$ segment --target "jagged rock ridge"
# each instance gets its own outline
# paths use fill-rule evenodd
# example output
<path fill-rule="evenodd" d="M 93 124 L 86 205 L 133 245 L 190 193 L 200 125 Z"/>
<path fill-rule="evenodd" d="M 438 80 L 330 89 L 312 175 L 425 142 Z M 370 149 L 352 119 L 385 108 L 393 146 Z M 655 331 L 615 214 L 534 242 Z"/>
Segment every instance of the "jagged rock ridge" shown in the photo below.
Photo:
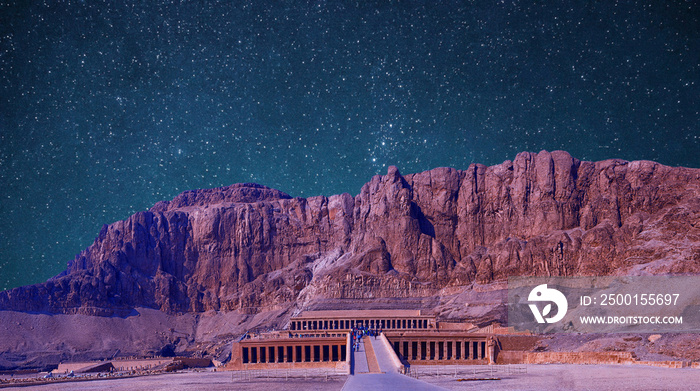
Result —
<path fill-rule="evenodd" d="M 650 161 L 579 161 L 563 151 L 533 153 L 522 152 L 512 161 L 489 167 L 473 164 L 463 171 L 445 168 L 403 176 L 392 166 L 386 175 L 373 177 L 354 198 L 346 193 L 329 197 L 293 198 L 282 192 L 255 184 L 238 184 L 217 189 L 190 191 L 103 228 L 93 244 L 72 261 L 64 273 L 42 284 L 18 288 L 0 293 L 0 309 L 64 313 L 111 314 L 138 306 L 153 307 L 170 313 L 239 310 L 253 312 L 288 305 L 302 306 L 318 298 L 423 297 L 475 283 L 487 283 L 514 275 L 695 274 L 700 270 L 700 169 L 667 167 Z"/>

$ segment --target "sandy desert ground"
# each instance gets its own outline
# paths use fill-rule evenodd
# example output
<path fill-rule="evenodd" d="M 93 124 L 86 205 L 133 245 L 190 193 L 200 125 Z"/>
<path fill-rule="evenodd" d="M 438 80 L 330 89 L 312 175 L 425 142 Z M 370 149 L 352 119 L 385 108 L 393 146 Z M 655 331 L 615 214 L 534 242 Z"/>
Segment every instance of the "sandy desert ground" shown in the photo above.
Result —
<path fill-rule="evenodd" d="M 691 368 L 673 369 L 650 367 L 639 365 L 575 365 L 551 364 L 549 365 L 527 365 L 527 372 L 513 373 L 496 372 L 493 377 L 500 380 L 486 380 L 458 381 L 459 379 L 492 377 L 485 373 L 479 373 L 475 376 L 470 376 L 471 370 L 470 366 L 454 366 L 438 368 L 434 367 L 420 370 L 419 379 L 449 390 L 477 390 L 481 391 L 500 390 L 595 390 L 599 391 L 614 390 L 688 390 L 700 384 L 700 370 Z M 124 379 L 102 380 L 45 385 L 20 388 L 24 390 L 53 391 L 58 390 L 124 390 L 149 391 L 172 390 L 261 390 L 272 391 L 295 390 L 340 390 L 345 382 L 347 376 L 332 376 L 328 379 L 324 378 L 257 379 L 247 380 L 229 372 L 184 372 L 171 374 Z"/>
<path fill-rule="evenodd" d="M 468 390 L 491 391 L 500 390 L 538 391 L 578 390 L 613 391 L 656 390 L 690 390 L 700 384 L 700 370 L 691 368 L 678 369 L 660 368 L 641 365 L 582 365 L 549 364 L 545 365 L 528 365 L 526 373 L 507 374 L 497 373 L 493 376 L 501 380 L 471 381 L 459 381 L 453 376 L 419 376 L 418 379 L 452 390 Z M 461 367 L 456 370 L 462 370 L 468 373 L 469 367 Z M 443 367 L 443 373 L 450 371 L 450 367 Z"/>
<path fill-rule="evenodd" d="M 186 372 L 120 379 L 98 380 L 49 384 L 17 388 L 19 390 L 56 391 L 61 390 L 77 390 L 81 391 L 102 390 L 162 391 L 170 390 L 174 391 L 185 390 L 209 390 L 213 391 L 228 390 L 259 390 L 272 391 L 295 390 L 313 391 L 340 390 L 348 376 L 332 376 L 327 379 L 322 376 L 317 377 L 281 379 L 247 380 L 238 375 L 226 370 L 225 372 Z"/>

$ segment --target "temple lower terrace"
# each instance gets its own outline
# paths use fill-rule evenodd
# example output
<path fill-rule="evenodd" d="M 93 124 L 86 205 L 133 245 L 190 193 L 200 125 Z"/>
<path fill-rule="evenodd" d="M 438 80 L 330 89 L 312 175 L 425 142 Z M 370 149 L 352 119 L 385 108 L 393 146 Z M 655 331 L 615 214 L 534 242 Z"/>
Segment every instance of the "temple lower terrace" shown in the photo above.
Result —
<path fill-rule="evenodd" d="M 304 337 L 284 336 L 284 334 L 277 334 L 272 337 L 268 336 L 247 338 L 233 344 L 231 362 L 226 366 L 230 369 L 298 368 L 307 368 L 330 367 L 347 372 L 349 360 L 349 338 L 347 334 L 341 337 L 325 336 Z"/>
<path fill-rule="evenodd" d="M 491 363 L 495 362 L 496 339 L 492 336 L 481 334 L 472 334 L 453 331 L 449 332 L 385 332 L 386 337 L 392 345 L 394 351 L 403 359 L 412 364 L 451 363 L 458 364 L 481 363 Z"/>

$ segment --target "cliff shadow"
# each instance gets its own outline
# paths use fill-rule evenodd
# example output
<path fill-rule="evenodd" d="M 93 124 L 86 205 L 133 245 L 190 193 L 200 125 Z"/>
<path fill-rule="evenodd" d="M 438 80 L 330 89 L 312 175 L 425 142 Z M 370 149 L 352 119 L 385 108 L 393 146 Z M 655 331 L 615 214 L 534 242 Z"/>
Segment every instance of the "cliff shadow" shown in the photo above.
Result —
<path fill-rule="evenodd" d="M 435 229 L 433 224 L 429 220 L 423 213 L 420 207 L 413 201 L 411 204 L 411 216 L 418 220 L 419 224 L 419 228 L 422 233 L 431 237 L 435 238 Z"/>

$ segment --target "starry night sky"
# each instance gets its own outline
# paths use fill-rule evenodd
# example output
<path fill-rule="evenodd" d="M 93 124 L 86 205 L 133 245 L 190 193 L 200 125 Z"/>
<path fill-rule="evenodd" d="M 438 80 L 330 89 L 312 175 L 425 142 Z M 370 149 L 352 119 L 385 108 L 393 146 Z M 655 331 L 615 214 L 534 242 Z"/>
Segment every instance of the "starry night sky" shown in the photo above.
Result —
<path fill-rule="evenodd" d="M 256 182 L 302 197 L 348 192 L 357 195 L 361 185 L 393 163 L 405 174 L 447 165 L 464 170 L 470 163 L 497 164 L 521 152 L 563 149 L 580 159 L 650 159 L 666 164 L 700 167 L 700 7 L 696 1 L 464 1 L 460 2 L 318 1 L 60 1 L 0 1 L 0 289 L 41 282 L 65 269 L 66 263 L 94 240 L 102 225 L 121 219 L 189 189 L 217 187 L 239 182 Z"/>

